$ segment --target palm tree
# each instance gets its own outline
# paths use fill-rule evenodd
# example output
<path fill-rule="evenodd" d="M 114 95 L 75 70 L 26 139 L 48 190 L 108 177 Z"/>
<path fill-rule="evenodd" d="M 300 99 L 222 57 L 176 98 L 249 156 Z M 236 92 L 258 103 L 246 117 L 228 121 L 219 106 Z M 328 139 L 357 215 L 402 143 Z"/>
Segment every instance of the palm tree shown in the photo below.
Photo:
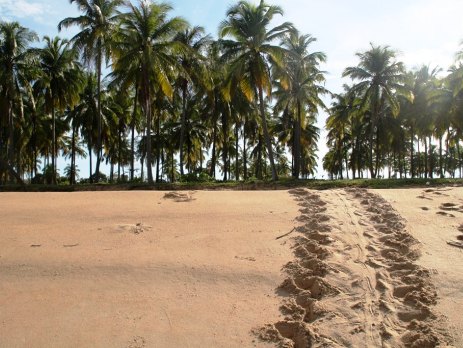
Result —
<path fill-rule="evenodd" d="M 286 50 L 276 45 L 272 45 L 273 41 L 280 39 L 293 28 L 291 24 L 286 22 L 273 28 L 268 28 L 276 15 L 284 15 L 281 7 L 266 4 L 263 0 L 257 6 L 244 0 L 230 7 L 227 12 L 227 19 L 220 24 L 219 34 L 224 52 L 223 59 L 230 62 L 229 79 L 228 89 L 233 82 L 240 88 L 249 100 L 258 100 L 264 137 L 271 166 L 272 174 L 272 180 L 278 180 L 274 159 L 272 146 L 267 124 L 264 100 L 264 89 L 267 96 L 271 96 L 272 88 L 270 68 L 271 63 L 283 67 Z M 224 40 L 225 37 L 231 37 L 233 40 Z"/>
<path fill-rule="evenodd" d="M 326 55 L 322 52 L 315 52 L 309 53 L 309 45 L 317 40 L 310 35 L 301 35 L 297 30 L 293 30 L 283 39 L 281 45 L 290 52 L 286 57 L 286 61 L 285 66 L 281 69 L 277 69 L 276 75 L 280 82 L 281 87 L 278 92 L 277 97 L 278 101 L 276 107 L 289 113 L 294 116 L 293 158 L 294 156 L 293 175 L 294 178 L 299 178 L 301 167 L 301 136 L 308 112 L 316 113 L 319 107 L 325 107 L 320 97 L 321 94 L 327 93 L 327 90 L 318 84 L 324 82 L 324 76 L 318 67 L 320 63 L 326 61 Z"/>
<path fill-rule="evenodd" d="M 97 80 L 97 101 L 98 123 L 97 158 L 95 174 L 97 183 L 99 179 L 99 169 L 101 160 L 102 146 L 101 101 L 101 86 L 102 64 L 103 60 L 109 61 L 110 56 L 111 44 L 115 27 L 117 23 L 118 17 L 116 13 L 117 7 L 123 4 L 123 0 L 69 0 L 71 4 L 75 3 L 83 15 L 76 17 L 67 17 L 58 24 L 58 31 L 73 26 L 79 26 L 81 31 L 72 38 L 71 41 L 76 49 L 80 51 L 85 62 L 94 64 L 96 68 Z"/>
<path fill-rule="evenodd" d="M 77 60 L 77 54 L 75 50 L 69 48 L 68 41 L 58 37 L 52 38 L 44 36 L 45 47 L 36 50 L 39 59 L 39 63 L 41 70 L 41 76 L 33 87 L 42 91 L 45 98 L 46 111 L 50 112 L 52 117 L 52 172 L 56 173 L 56 156 L 57 152 L 56 129 L 56 110 L 63 112 L 67 107 L 72 108 L 77 102 L 79 98 L 79 94 L 83 86 L 83 75 Z M 53 174 L 52 183 L 56 185 L 56 176 Z"/>
<path fill-rule="evenodd" d="M 379 166 L 379 155 L 378 122 L 387 104 L 391 109 L 393 115 L 397 116 L 399 112 L 399 103 L 395 92 L 405 92 L 402 83 L 405 79 L 405 75 L 403 63 L 396 61 L 396 52 L 392 50 L 387 46 L 375 46 L 371 43 L 371 49 L 365 52 L 356 54 L 361 59 L 357 67 L 349 67 L 344 70 L 343 77 L 347 76 L 354 80 L 360 81 L 352 87 L 353 92 L 361 95 L 362 103 L 368 107 L 371 114 L 369 139 L 370 153 L 369 163 L 371 176 L 375 178 L 378 172 Z M 373 142 L 376 132 L 376 162 L 373 157 L 375 146 Z"/>
<path fill-rule="evenodd" d="M 179 78 L 178 84 L 181 91 L 182 103 L 181 129 L 180 138 L 180 174 L 184 175 L 183 162 L 183 157 L 187 112 L 187 105 L 190 81 L 196 86 L 210 88 L 207 70 L 205 64 L 205 58 L 203 52 L 211 42 L 210 36 L 205 34 L 204 28 L 199 26 L 194 27 L 185 29 L 177 34 L 174 40 L 182 43 L 187 49 L 179 57 L 183 72 Z"/>
<path fill-rule="evenodd" d="M 14 168 L 15 156 L 15 147 L 14 132 L 15 118 L 23 119 L 23 98 L 22 91 L 26 90 L 30 90 L 30 74 L 32 69 L 34 69 L 34 57 L 29 47 L 30 44 L 38 39 L 36 34 L 28 29 L 22 26 L 17 22 L 6 22 L 0 21 L 0 67 L 0 109 L 4 117 L 0 121 L 0 161 L 2 161 L 1 167 L 6 167 L 10 174 L 10 182 L 14 179 L 21 181 Z M 5 128 L 7 136 L 2 136 Z M 7 157 L 7 161 L 3 160 Z"/>
<path fill-rule="evenodd" d="M 113 67 L 115 71 L 126 71 L 128 76 L 137 76 L 137 82 L 139 86 L 139 94 L 146 121 L 146 134 L 150 139 L 152 126 L 152 102 L 156 91 L 160 91 L 171 100 L 173 96 L 172 75 L 175 70 L 181 70 L 175 53 L 184 51 L 184 45 L 173 39 L 176 34 L 187 27 L 187 23 L 179 17 L 168 18 L 168 14 L 172 10 L 171 6 L 164 3 L 152 3 L 141 1 L 138 6 L 128 3 L 129 12 L 120 17 L 121 22 L 114 45 Z M 146 153 L 148 182 L 153 185 L 151 141 L 146 141 Z"/>

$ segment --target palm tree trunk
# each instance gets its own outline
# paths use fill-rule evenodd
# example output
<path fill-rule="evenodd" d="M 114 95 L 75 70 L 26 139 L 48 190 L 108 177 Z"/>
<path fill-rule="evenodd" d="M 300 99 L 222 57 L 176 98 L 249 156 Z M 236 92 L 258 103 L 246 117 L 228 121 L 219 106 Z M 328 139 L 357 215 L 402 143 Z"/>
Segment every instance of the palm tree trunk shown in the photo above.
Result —
<path fill-rule="evenodd" d="M 211 165 L 210 172 L 210 176 L 216 179 L 216 169 L 215 171 L 216 163 L 216 151 L 217 133 L 216 129 L 217 129 L 216 125 L 218 117 L 218 112 L 217 114 L 218 105 L 217 96 L 215 93 L 214 98 L 214 105 L 213 116 L 212 125 L 213 129 L 212 144 Z"/>
<path fill-rule="evenodd" d="M 99 177 L 100 167 L 102 148 L 102 125 L 101 102 L 101 80 L 102 58 L 102 52 L 101 41 L 102 40 L 98 39 L 97 46 L 97 104 L 98 122 L 97 155 L 97 159 L 95 173 L 95 180 L 97 184 L 99 181 Z"/>
<path fill-rule="evenodd" d="M 442 151 L 443 147 L 443 134 L 439 135 L 439 172 L 440 178 L 444 178 L 443 163 L 443 155 Z"/>
<path fill-rule="evenodd" d="M 425 161 L 424 166 L 425 168 L 424 167 L 425 178 L 428 178 L 428 169 L 429 171 L 428 164 L 428 148 L 427 139 L 425 135 L 424 138 L 424 148 L 425 146 L 424 155 L 424 161 Z"/>
<path fill-rule="evenodd" d="M 156 183 L 159 183 L 160 178 L 159 173 L 160 175 L 160 159 L 161 155 L 160 153 L 161 148 L 160 129 L 160 113 L 158 113 L 156 129 L 156 158 Z"/>
<path fill-rule="evenodd" d="M 245 119 L 243 127 L 243 168 L 244 180 L 247 180 L 247 159 L 246 140 L 246 129 L 247 121 L 247 117 L 245 114 Z"/>
<path fill-rule="evenodd" d="M 51 108 L 52 114 L 52 184 L 56 186 L 56 162 L 55 158 L 56 154 L 56 125 L 55 114 L 54 101 L 54 97 L 52 94 L 52 104 Z"/>
<path fill-rule="evenodd" d="M 216 128 L 215 121 L 213 127 L 212 146 L 211 162 L 210 175 L 211 177 L 216 178 L 215 168 L 216 164 L 216 143 L 217 139 L 216 132 Z"/>
<path fill-rule="evenodd" d="M 14 162 L 14 130 L 14 126 L 13 107 L 12 102 L 9 103 L 8 112 L 8 147 L 7 151 L 8 155 L 8 164 L 10 168 L 13 168 Z M 14 182 L 15 176 L 11 175 L 11 173 L 10 172 L 9 178 L 9 182 L 12 183 Z"/>
<path fill-rule="evenodd" d="M 239 181 L 239 138 L 238 140 L 239 132 L 239 124 L 237 120 L 235 127 L 235 148 L 236 146 L 235 153 L 235 180 L 238 181 Z"/>
<path fill-rule="evenodd" d="M 146 161 L 148 180 L 148 184 L 152 185 L 154 184 L 152 172 L 152 165 L 151 142 L 151 120 L 152 116 L 151 111 L 151 103 L 149 95 L 149 91 L 147 91 L 146 94 L 145 108 L 146 118 L 146 138 L 145 136 L 146 142 Z M 148 90 L 150 88 L 146 86 L 145 88 Z"/>
<path fill-rule="evenodd" d="M 434 168 L 433 154 L 432 145 L 432 137 L 433 136 L 429 135 L 429 176 L 431 179 L 433 178 Z"/>
<path fill-rule="evenodd" d="M 414 158 L 414 129 L 412 125 L 410 128 L 411 137 L 410 142 L 411 142 L 410 153 L 411 175 L 412 179 L 413 178 L 415 177 Z"/>
<path fill-rule="evenodd" d="M 185 133 L 186 122 L 187 102 L 187 89 L 188 85 L 186 84 L 189 83 L 185 80 L 183 83 L 182 90 L 182 115 L 181 119 L 180 140 L 180 175 L 182 176 L 184 175 L 183 164 L 183 149 Z"/>
<path fill-rule="evenodd" d="M 122 129 L 121 120 L 120 122 L 118 132 L 118 162 L 117 167 L 118 181 L 122 180 L 121 179 L 121 171 L 122 153 L 122 148 L 121 150 L 122 144 L 122 132 L 121 127 Z"/>
<path fill-rule="evenodd" d="M 228 179 L 228 169 L 227 165 L 228 161 L 228 119 L 225 109 L 222 113 L 222 134 L 223 138 L 222 151 L 222 158 L 224 171 L 223 174 L 223 181 L 227 181 Z"/>
<path fill-rule="evenodd" d="M 73 185 L 76 183 L 75 174 L 75 169 L 76 171 L 75 164 L 75 135 L 76 131 L 75 126 L 72 126 L 71 154 L 71 169 L 70 184 Z"/>
<path fill-rule="evenodd" d="M 266 143 L 267 150 L 272 172 L 272 180 L 277 182 L 278 178 L 274 161 L 274 156 L 271 142 L 270 137 L 267 126 L 267 122 L 265 112 L 263 93 L 262 87 L 259 87 L 259 93 L 260 109 L 263 131 L 264 135 L 264 139 Z"/>
<path fill-rule="evenodd" d="M 298 179 L 300 175 L 301 163 L 301 110 L 301 105 L 299 101 L 297 103 L 297 117 L 296 121 L 294 125 L 295 129 L 294 134 L 294 161 L 293 176 L 294 178 Z"/>
<path fill-rule="evenodd" d="M 421 168 L 421 162 L 420 145 L 419 137 L 418 135 L 417 147 L 418 159 L 417 157 L 418 163 L 418 173 L 417 173 L 419 178 L 421 178 L 422 171 Z"/>
<path fill-rule="evenodd" d="M 92 143 L 89 139 L 88 145 L 89 161 L 89 182 L 92 183 L 93 183 L 92 166 Z"/>
<path fill-rule="evenodd" d="M 135 147 L 135 122 L 137 109 L 138 93 L 138 83 L 136 83 L 135 90 L 135 94 L 133 110 L 131 124 L 131 159 L 130 176 L 130 180 L 133 181 L 134 179 L 135 165 L 134 167 Z"/>

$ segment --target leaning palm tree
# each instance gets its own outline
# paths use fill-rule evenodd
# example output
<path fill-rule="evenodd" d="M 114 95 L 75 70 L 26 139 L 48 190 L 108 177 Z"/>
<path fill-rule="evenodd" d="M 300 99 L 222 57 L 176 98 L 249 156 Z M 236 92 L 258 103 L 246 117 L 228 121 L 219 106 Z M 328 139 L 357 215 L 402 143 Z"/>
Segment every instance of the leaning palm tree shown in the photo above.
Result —
<path fill-rule="evenodd" d="M 15 142 L 14 138 L 15 118 L 23 119 L 23 90 L 30 90 L 29 78 L 30 72 L 34 67 L 34 57 L 29 47 L 31 43 L 37 40 L 37 35 L 17 22 L 0 22 L 0 111 L 3 116 L 0 120 L 0 162 L 0 167 L 4 167 L 9 171 L 10 175 L 11 181 L 15 178 L 20 182 L 19 177 L 14 169 L 15 153 Z M 3 129 L 6 129 L 7 138 L 3 138 Z M 2 172 L 0 168 L 0 177 Z M 7 157 L 7 161 L 3 160 Z"/>
<path fill-rule="evenodd" d="M 57 152 L 56 129 L 56 110 L 63 112 L 67 108 L 71 108 L 76 105 L 79 99 L 79 94 L 83 87 L 83 74 L 77 59 L 77 55 L 76 51 L 70 48 L 66 39 L 61 39 L 58 37 L 52 38 L 44 36 L 45 47 L 40 49 L 35 49 L 39 58 L 39 65 L 41 69 L 41 75 L 33 87 L 36 89 L 42 91 L 45 98 L 45 105 L 46 111 L 51 113 L 52 119 L 52 184 L 56 184 L 56 156 Z"/>
<path fill-rule="evenodd" d="M 277 180 L 278 178 L 274 161 L 273 151 L 266 118 L 264 99 L 264 90 L 267 96 L 271 96 L 272 88 L 270 68 L 272 64 L 283 66 L 286 49 L 272 44 L 275 40 L 282 39 L 286 33 L 293 29 L 292 24 L 286 22 L 273 28 L 268 29 L 275 16 L 284 14 L 282 8 L 266 4 L 263 0 L 257 6 L 244 0 L 230 7 L 227 12 L 227 19 L 220 24 L 219 34 L 224 52 L 223 59 L 230 62 L 228 90 L 234 82 L 243 92 L 249 100 L 259 100 L 261 121 L 265 141 L 272 172 L 272 179 Z M 230 40 L 224 40 L 225 37 L 230 37 Z"/>
<path fill-rule="evenodd" d="M 101 99 L 101 86 L 102 64 L 104 59 L 108 63 L 110 57 L 111 45 L 114 30 L 116 26 L 118 18 L 116 13 L 117 7 L 123 4 L 123 0 L 68 0 L 72 3 L 75 3 L 83 15 L 76 17 L 67 17 L 58 24 L 58 31 L 73 26 L 79 26 L 81 31 L 74 36 L 71 40 L 75 47 L 80 51 L 85 62 L 94 64 L 97 76 L 97 87 L 98 131 L 97 158 L 95 174 L 97 182 L 99 179 L 99 170 L 101 159 L 102 148 Z"/>
<path fill-rule="evenodd" d="M 370 134 L 369 138 L 370 154 L 369 162 L 371 175 L 374 179 L 378 173 L 379 165 L 379 156 L 378 141 L 376 141 L 376 166 L 373 156 L 375 146 L 373 142 L 376 131 L 376 140 L 378 140 L 378 122 L 381 115 L 385 109 L 387 103 L 391 109 L 393 115 L 397 116 L 399 112 L 399 103 L 395 92 L 405 92 L 402 83 L 405 78 L 405 73 L 403 63 L 396 61 L 396 52 L 392 50 L 387 46 L 375 46 L 371 43 L 371 49 L 365 52 L 356 54 L 360 60 L 358 66 L 346 68 L 343 73 L 343 77 L 349 77 L 353 80 L 358 80 L 360 81 L 351 88 L 353 92 L 362 96 L 363 105 L 368 106 L 371 115 Z"/>
<path fill-rule="evenodd" d="M 146 131 L 147 139 L 151 138 L 153 112 L 152 108 L 153 98 L 158 90 L 170 99 L 174 96 L 172 82 L 174 72 L 182 69 L 175 54 L 184 50 L 184 45 L 173 39 L 176 34 L 187 27 L 187 23 L 179 17 L 168 18 L 168 14 L 173 9 L 170 5 L 163 3 L 152 3 L 141 1 L 138 6 L 128 3 L 129 12 L 121 16 L 121 23 L 115 39 L 113 61 L 113 67 L 115 71 L 126 71 L 127 76 L 135 76 L 139 87 L 139 96 L 146 121 Z M 153 185 L 151 141 L 146 141 L 146 155 L 148 182 Z"/>

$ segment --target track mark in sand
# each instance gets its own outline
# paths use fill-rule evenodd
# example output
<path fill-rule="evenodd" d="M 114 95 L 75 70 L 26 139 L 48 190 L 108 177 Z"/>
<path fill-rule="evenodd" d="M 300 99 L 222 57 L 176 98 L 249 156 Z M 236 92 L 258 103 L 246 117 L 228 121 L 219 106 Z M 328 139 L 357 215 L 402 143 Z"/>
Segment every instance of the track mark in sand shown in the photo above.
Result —
<path fill-rule="evenodd" d="M 417 266 L 414 262 L 419 254 L 416 247 L 417 243 L 405 229 L 404 221 L 385 200 L 365 190 L 336 190 L 319 193 L 302 189 L 290 190 L 301 208 L 298 220 L 302 224 L 295 229 L 300 234 L 292 239 L 295 259 L 284 266 L 284 271 L 288 276 L 278 289 L 278 293 L 285 298 L 280 308 L 285 320 L 254 331 L 262 340 L 276 343 L 280 347 L 395 347 L 430 348 L 450 341 L 432 313 L 431 306 L 436 303 L 437 295 L 430 281 L 430 272 Z"/>
<path fill-rule="evenodd" d="M 420 267 L 414 263 L 419 256 L 418 243 L 406 230 L 404 221 L 388 202 L 379 196 L 362 189 L 352 189 L 347 190 L 352 198 L 361 204 L 369 220 L 372 228 L 369 234 L 370 258 L 385 266 L 376 271 L 376 287 L 381 293 L 380 306 L 386 316 L 384 321 L 385 341 L 395 347 L 434 347 L 446 343 L 450 340 L 442 324 L 432 311 L 432 306 L 437 302 L 437 294 L 431 282 L 429 271 Z"/>

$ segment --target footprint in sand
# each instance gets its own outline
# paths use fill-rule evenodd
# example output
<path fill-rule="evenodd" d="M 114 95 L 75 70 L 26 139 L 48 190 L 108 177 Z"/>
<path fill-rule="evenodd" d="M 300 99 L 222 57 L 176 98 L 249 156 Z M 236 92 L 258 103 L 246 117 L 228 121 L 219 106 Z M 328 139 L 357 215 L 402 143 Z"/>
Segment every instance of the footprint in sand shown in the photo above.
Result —
<path fill-rule="evenodd" d="M 425 211 L 429 211 L 430 209 L 427 207 L 421 207 L 421 210 Z"/>

